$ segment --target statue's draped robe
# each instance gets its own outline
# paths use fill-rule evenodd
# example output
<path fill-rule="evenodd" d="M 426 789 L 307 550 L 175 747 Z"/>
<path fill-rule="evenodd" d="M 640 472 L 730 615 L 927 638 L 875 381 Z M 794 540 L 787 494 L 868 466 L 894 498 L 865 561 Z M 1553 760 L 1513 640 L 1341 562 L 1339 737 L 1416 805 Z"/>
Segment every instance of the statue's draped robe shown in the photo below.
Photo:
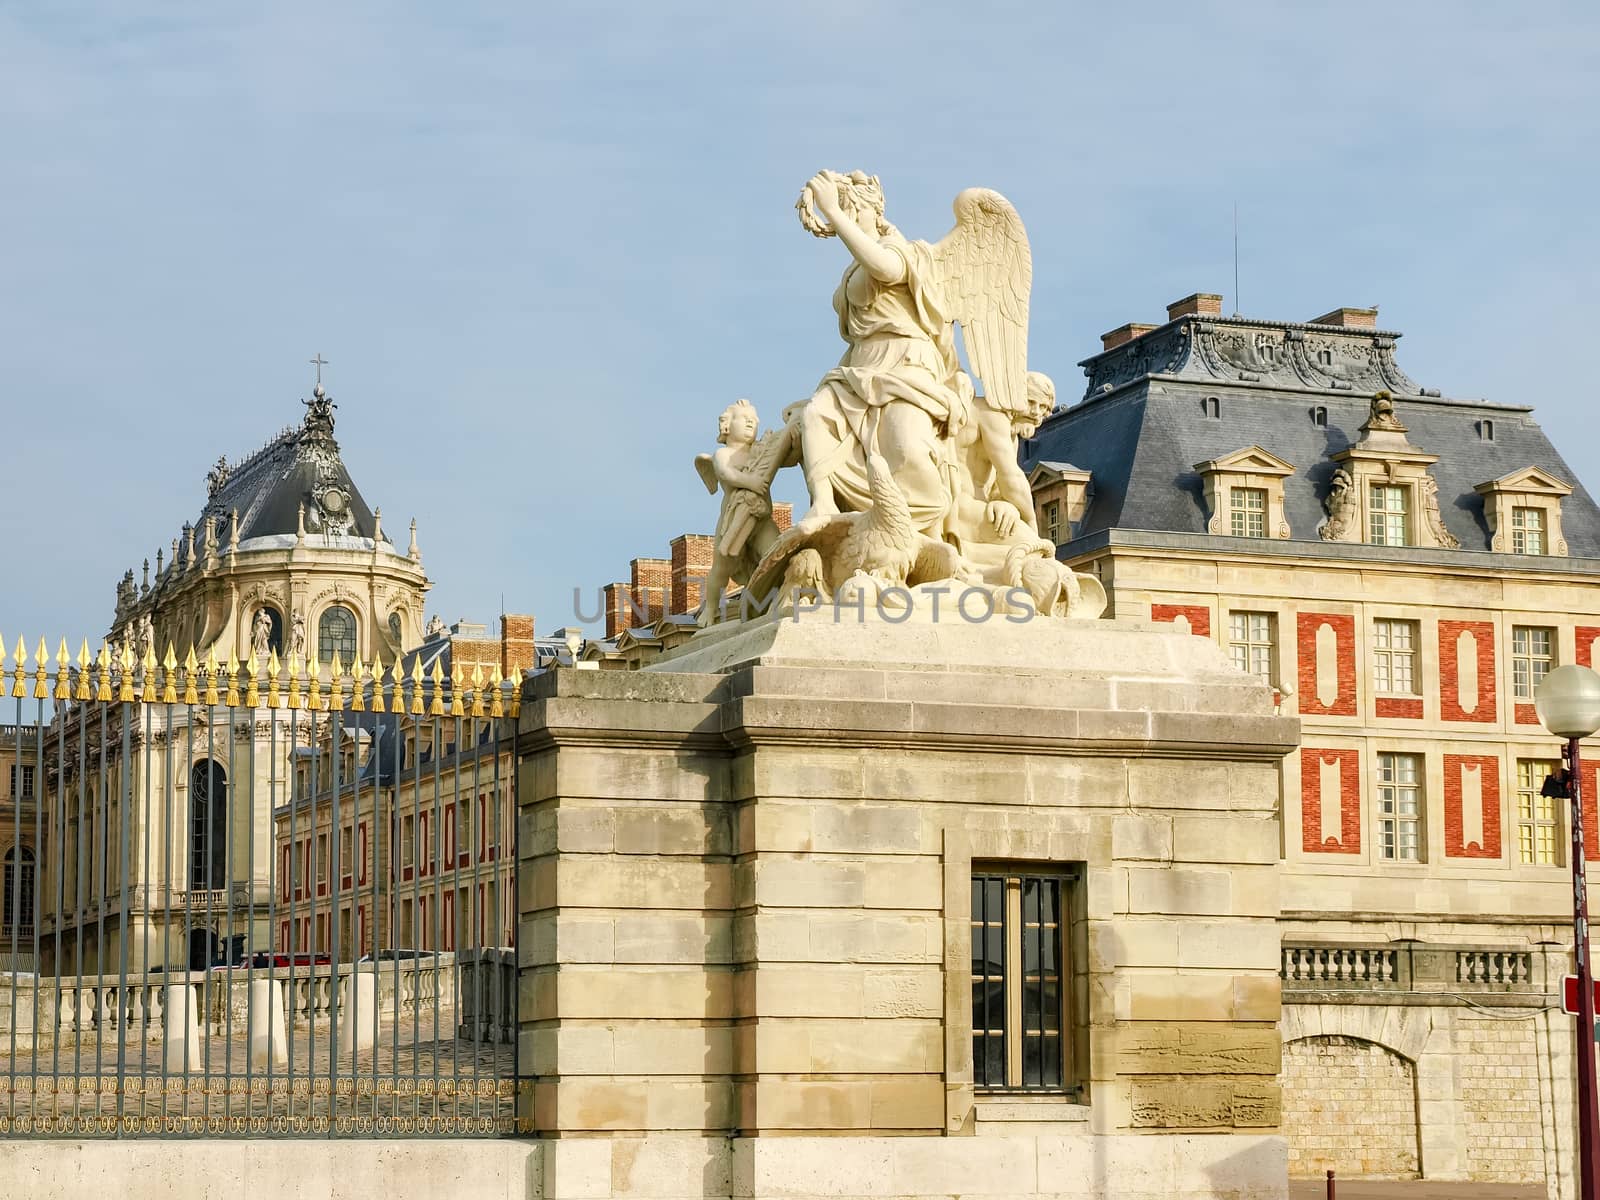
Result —
<path fill-rule="evenodd" d="M 952 450 L 947 433 L 967 420 L 969 400 L 957 383 L 959 367 L 950 320 L 943 313 L 934 284 L 935 274 L 931 246 L 891 234 L 880 243 L 905 261 L 905 280 L 896 284 L 879 283 L 854 261 L 845 272 L 833 297 L 841 335 L 849 346 L 839 365 L 824 376 L 810 402 L 830 432 L 830 444 L 817 466 L 830 477 L 839 503 L 845 510 L 863 511 L 872 505 L 866 474 L 866 453 L 875 449 L 876 414 L 885 406 L 899 401 L 926 411 L 933 425 L 926 447 L 915 447 L 941 465 L 941 486 L 934 494 L 906 496 L 916 528 L 935 535 L 953 503 Z M 852 303 L 848 293 L 852 275 L 858 271 L 871 290 L 865 304 Z"/>

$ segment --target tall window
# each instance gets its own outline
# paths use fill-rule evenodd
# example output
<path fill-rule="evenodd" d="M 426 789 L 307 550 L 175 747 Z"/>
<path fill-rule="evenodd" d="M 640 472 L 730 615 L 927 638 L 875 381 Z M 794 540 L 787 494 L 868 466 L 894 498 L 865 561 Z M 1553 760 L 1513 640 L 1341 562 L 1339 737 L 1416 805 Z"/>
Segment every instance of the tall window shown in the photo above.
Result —
<path fill-rule="evenodd" d="M 1545 779 L 1556 771 L 1559 764 L 1553 760 L 1519 759 L 1517 763 L 1517 826 L 1520 861 L 1525 864 L 1544 865 L 1559 865 L 1560 818 L 1557 798 L 1541 795 Z"/>
<path fill-rule="evenodd" d="M 10 793 L 13 798 L 22 799 L 30 799 L 34 797 L 35 777 L 35 766 L 30 764 L 12 764 L 10 771 Z"/>
<path fill-rule="evenodd" d="M 1378 790 L 1379 842 L 1382 859 L 1398 861 L 1420 861 L 1421 761 L 1417 754 L 1379 753 L 1379 785 Z"/>
<path fill-rule="evenodd" d="M 1553 665 L 1553 630 L 1547 627 L 1513 627 L 1512 640 L 1512 659 L 1513 691 L 1515 699 L 1525 701 L 1533 700 L 1536 689 Z"/>
<path fill-rule="evenodd" d="M 1379 545 L 1404 546 L 1409 544 L 1408 529 L 1408 491 L 1407 487 L 1382 484 L 1371 484 L 1369 490 L 1369 514 L 1368 543 Z"/>
<path fill-rule="evenodd" d="M 1373 654 L 1374 686 L 1379 694 L 1413 695 L 1417 692 L 1415 665 L 1416 627 L 1414 621 L 1380 620 L 1374 621 Z"/>
<path fill-rule="evenodd" d="M 1060 874 L 1024 874 L 998 870 L 975 873 L 972 882 L 972 1016 L 975 1083 L 980 1089 L 1062 1091 L 1071 1077 L 1066 1007 L 1069 1001 L 1065 922 L 1068 877 Z"/>
<path fill-rule="evenodd" d="M 1541 555 L 1546 554 L 1545 510 L 1535 507 L 1512 507 L 1511 518 L 1513 552 L 1518 554 Z"/>
<path fill-rule="evenodd" d="M 0 928 L 13 937 L 31 932 L 34 922 L 34 905 L 36 862 L 32 848 L 21 847 L 19 863 L 18 847 L 14 845 L 5 852 L 3 870 L 0 874 L 0 882 L 3 886 L 3 897 L 0 901 Z"/>
<path fill-rule="evenodd" d="M 336 605 L 327 609 L 318 620 L 318 656 L 320 661 L 331 661 L 337 653 L 343 664 L 351 664 L 356 656 L 356 618 L 348 608 Z"/>
<path fill-rule="evenodd" d="M 190 862 L 189 887 L 196 890 L 220 890 L 226 886 L 226 846 L 227 780 L 223 768 L 211 759 L 195 764 L 191 772 Z"/>
<path fill-rule="evenodd" d="M 1273 682 L 1273 614 L 1258 612 L 1232 612 L 1230 616 L 1230 654 L 1236 667 L 1269 683 Z"/>
<path fill-rule="evenodd" d="M 1048 501 L 1043 506 L 1043 512 L 1044 536 L 1053 542 L 1059 542 L 1060 524 L 1060 501 Z"/>
<path fill-rule="evenodd" d="M 1265 537 L 1266 489 L 1233 486 L 1230 490 L 1231 533 L 1237 537 Z"/>

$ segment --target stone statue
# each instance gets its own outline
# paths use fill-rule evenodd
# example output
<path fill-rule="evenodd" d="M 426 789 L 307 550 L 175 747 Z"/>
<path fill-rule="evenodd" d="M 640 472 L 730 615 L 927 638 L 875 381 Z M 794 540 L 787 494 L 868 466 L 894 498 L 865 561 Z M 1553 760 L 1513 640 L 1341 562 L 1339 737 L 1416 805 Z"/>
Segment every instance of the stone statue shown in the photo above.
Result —
<path fill-rule="evenodd" d="M 217 461 L 208 473 L 207 482 L 208 498 L 215 498 L 227 484 L 231 473 L 227 458 L 223 454 Z"/>
<path fill-rule="evenodd" d="M 424 630 L 425 640 L 430 640 L 444 636 L 447 631 L 446 625 L 438 615 L 434 614 L 430 617 Z"/>
<path fill-rule="evenodd" d="M 1460 542 L 1445 526 L 1440 510 L 1437 481 L 1430 475 L 1422 474 L 1419 484 L 1421 499 L 1421 509 L 1428 533 L 1436 546 L 1451 549 L 1459 548 Z"/>
<path fill-rule="evenodd" d="M 1397 415 L 1391 393 L 1381 390 L 1374 393 L 1371 403 L 1369 417 L 1361 427 L 1364 432 L 1381 431 L 1404 433 L 1409 432 Z"/>
<path fill-rule="evenodd" d="M 251 636 L 251 649 L 260 664 L 265 664 L 270 656 L 272 624 L 271 617 L 266 608 L 260 608 L 257 612 L 253 622 Z"/>
<path fill-rule="evenodd" d="M 147 612 L 139 619 L 137 636 L 136 659 L 142 661 L 154 651 L 155 635 L 152 616 Z"/>
<path fill-rule="evenodd" d="M 749 581 L 751 571 L 779 537 L 779 530 L 773 518 L 770 489 L 778 468 L 791 464 L 800 439 L 793 425 L 774 430 L 757 440 L 758 414 L 751 402 L 741 398 L 720 414 L 717 451 L 696 456 L 695 466 L 708 491 L 714 494 L 721 488 L 724 497 L 715 533 L 712 564 L 704 586 L 698 624 L 708 626 L 721 618 L 721 599 L 729 582 L 742 585 Z"/>
<path fill-rule="evenodd" d="M 1324 502 L 1327 516 L 1317 529 L 1321 540 L 1332 542 L 1342 542 L 1355 540 L 1359 521 L 1359 497 L 1355 494 L 1354 481 L 1347 470 L 1340 468 L 1335 470 L 1330 483 L 1330 491 Z"/>
<path fill-rule="evenodd" d="M 297 611 L 292 615 L 289 651 L 292 656 L 299 656 L 303 661 L 306 653 L 306 634 L 305 619 L 303 613 Z"/>
<path fill-rule="evenodd" d="M 1032 257 L 1021 221 L 1011 203 L 991 190 L 967 189 L 955 201 L 956 226 L 938 245 L 909 241 L 884 218 L 885 196 L 876 176 L 822 171 L 807 182 L 798 203 L 803 225 L 817 236 L 837 236 L 852 255 L 832 300 L 847 351 L 837 367 L 827 373 L 800 412 L 804 465 L 813 516 L 864 509 L 869 501 L 866 463 L 869 453 L 882 453 L 920 531 L 938 535 L 952 508 L 951 437 L 971 419 L 972 388 L 961 383 L 952 323 L 960 321 L 968 357 L 992 407 L 1011 414 L 1025 411 L 1026 345 Z"/>
<path fill-rule="evenodd" d="M 1046 375 L 1026 370 L 1031 254 L 1023 224 L 1011 204 L 993 190 L 967 189 L 955 198 L 955 226 L 937 245 L 908 240 L 884 218 L 884 193 L 876 176 L 821 171 L 807 182 L 796 205 L 802 226 L 817 237 L 838 237 L 851 255 L 832 301 L 846 353 L 807 398 L 784 411 L 782 428 L 757 440 L 754 407 L 735 405 L 722 415 L 722 449 L 696 460 L 708 490 L 724 492 L 715 559 L 700 615 L 701 625 L 715 621 L 726 584 L 742 582 L 759 610 L 776 589 L 877 597 L 888 590 L 954 580 L 1054 616 L 1095 617 L 1106 607 L 1103 588 L 1055 563 L 1053 545 L 1037 537 L 1030 487 L 1017 462 L 1019 438 L 1031 436 L 1054 407 L 1054 386 Z M 792 530 L 780 535 L 771 520 L 770 490 L 774 473 L 798 458 L 810 496 L 810 509 Z M 972 373 L 963 370 L 954 345 L 958 323 Z"/>

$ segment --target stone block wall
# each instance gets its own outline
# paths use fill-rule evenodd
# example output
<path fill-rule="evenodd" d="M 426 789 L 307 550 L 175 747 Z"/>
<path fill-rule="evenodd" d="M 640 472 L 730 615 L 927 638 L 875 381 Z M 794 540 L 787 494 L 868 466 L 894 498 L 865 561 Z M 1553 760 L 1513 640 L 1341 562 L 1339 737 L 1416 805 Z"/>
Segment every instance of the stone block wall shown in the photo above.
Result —
<path fill-rule="evenodd" d="M 530 682 L 520 728 L 519 1064 L 535 1085 L 519 1116 L 526 1132 L 559 1135 L 732 1134 L 757 1147 L 824 1134 L 845 1156 L 887 1134 L 966 1139 L 962 1170 L 981 1171 L 980 1144 L 1060 1134 L 1076 1156 L 1116 1134 L 1169 1157 L 1176 1137 L 1205 1135 L 1209 1164 L 1236 1151 L 1265 1174 L 1251 1196 L 1280 1195 L 1279 1058 L 1277 760 L 1294 745 L 1294 721 L 1273 716 L 1269 691 L 1231 670 L 1210 642 L 1128 623 L 1052 624 L 1042 646 L 1039 629 L 819 626 L 786 620 L 694 638 L 687 653 L 643 673 L 553 671 Z M 978 1091 L 972 1069 L 971 882 L 974 870 L 1039 866 L 1067 870 L 1069 1087 L 1041 1097 Z"/>

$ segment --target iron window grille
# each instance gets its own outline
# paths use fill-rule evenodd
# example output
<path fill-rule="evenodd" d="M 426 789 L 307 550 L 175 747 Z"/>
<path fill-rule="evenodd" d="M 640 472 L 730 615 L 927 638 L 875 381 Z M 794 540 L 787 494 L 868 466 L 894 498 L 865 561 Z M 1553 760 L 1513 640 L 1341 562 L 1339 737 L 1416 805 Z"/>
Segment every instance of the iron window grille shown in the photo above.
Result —
<path fill-rule="evenodd" d="M 1061 1092 L 1069 1090 L 1074 1080 L 1069 1018 L 1071 969 L 1067 932 L 1072 874 L 1063 871 L 1021 872 L 997 869 L 976 871 L 972 877 L 971 960 L 974 1083 L 979 1090 Z"/>

